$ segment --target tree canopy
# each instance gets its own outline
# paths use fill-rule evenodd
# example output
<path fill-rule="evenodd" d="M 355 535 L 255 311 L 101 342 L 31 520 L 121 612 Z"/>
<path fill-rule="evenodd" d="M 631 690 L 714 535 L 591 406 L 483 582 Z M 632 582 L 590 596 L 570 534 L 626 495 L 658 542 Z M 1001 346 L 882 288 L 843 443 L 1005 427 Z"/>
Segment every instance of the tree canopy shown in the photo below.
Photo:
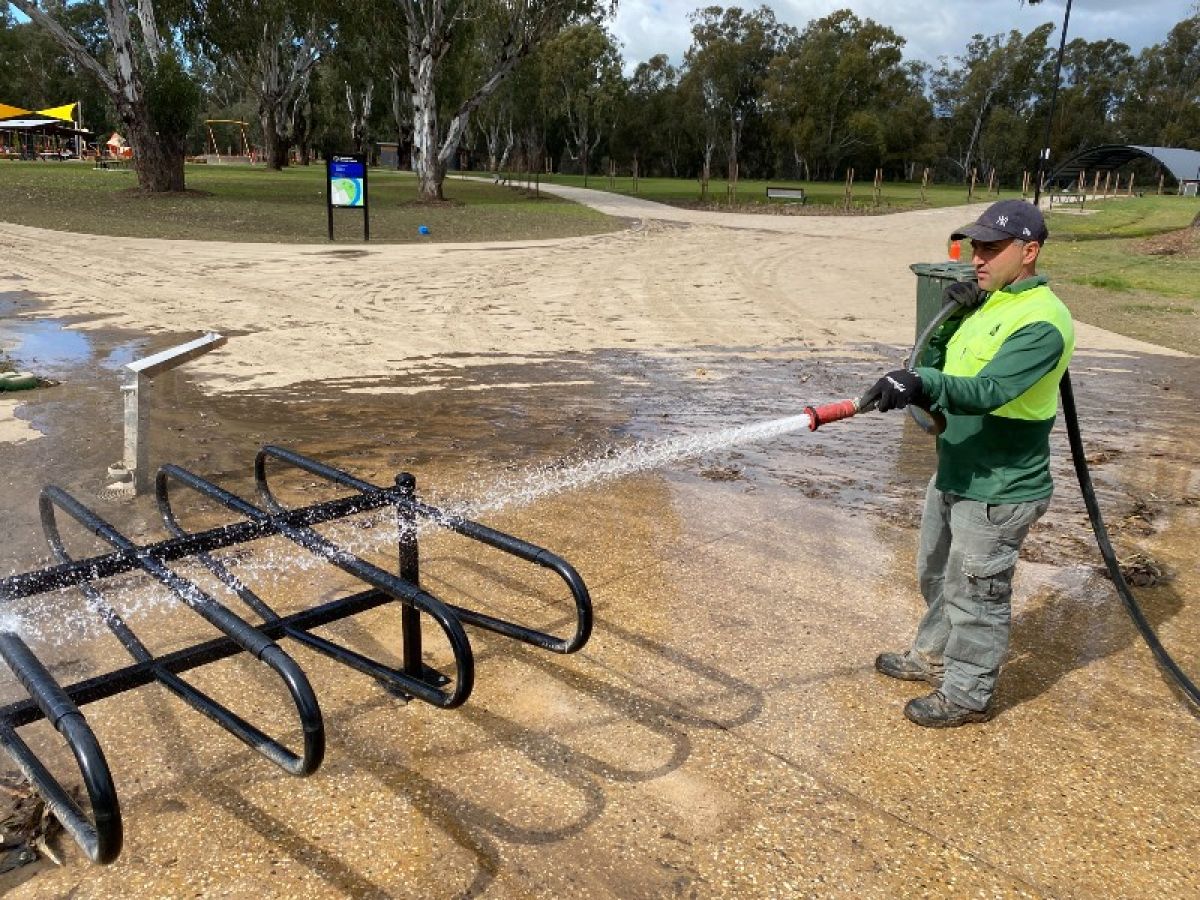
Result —
<path fill-rule="evenodd" d="M 626 171 L 706 178 L 716 162 L 745 177 L 838 178 L 849 167 L 905 179 L 926 168 L 943 180 L 994 176 L 1011 182 L 1035 166 L 1054 88 L 1057 23 L 970 37 L 962 50 L 931 65 L 905 58 L 905 35 L 846 8 L 794 27 L 769 8 L 705 6 L 690 15 L 692 44 L 678 63 L 661 54 L 629 67 L 604 22 L 613 9 L 607 0 L 233 0 L 10 0 L 0 18 L 0 99 L 34 108 L 80 100 L 92 130 L 123 129 L 158 175 L 141 181 L 147 189 L 181 188 L 183 155 L 204 152 L 203 118 L 249 119 L 254 153 L 274 168 L 309 160 L 314 153 L 373 152 L 381 139 L 398 143 L 402 162 L 416 170 L 424 197 L 437 198 L 448 166 L 570 168 L 591 174 L 615 165 Z M 1136 53 L 1118 37 L 1067 42 L 1051 133 L 1052 161 L 1104 142 L 1200 148 L 1200 14 L 1176 23 L 1158 44 Z"/>

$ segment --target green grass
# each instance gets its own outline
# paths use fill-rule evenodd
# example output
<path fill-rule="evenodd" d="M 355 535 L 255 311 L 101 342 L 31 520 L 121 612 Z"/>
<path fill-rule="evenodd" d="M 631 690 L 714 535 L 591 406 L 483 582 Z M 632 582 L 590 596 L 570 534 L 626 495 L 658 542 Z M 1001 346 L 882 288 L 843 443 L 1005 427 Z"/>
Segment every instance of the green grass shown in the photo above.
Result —
<path fill-rule="evenodd" d="M 1187 227 L 1200 209 L 1197 199 L 1174 196 L 1146 196 L 1111 200 L 1089 205 L 1090 214 L 1052 211 L 1048 223 L 1051 234 L 1043 252 L 1040 268 L 1050 276 L 1052 284 L 1079 320 L 1157 344 L 1193 353 L 1200 352 L 1200 254 L 1165 254 L 1148 252 L 1155 240 Z"/>
<path fill-rule="evenodd" d="M 739 207 L 772 208 L 792 214 L 803 211 L 815 214 L 826 214 L 845 210 L 844 184 L 840 182 L 809 182 L 781 179 L 777 180 L 743 180 L 739 182 L 735 205 Z M 710 180 L 708 202 L 701 202 L 699 181 L 695 179 L 639 178 L 638 191 L 634 191 L 632 177 L 618 176 L 610 181 L 607 177 L 589 176 L 586 186 L 673 205 L 719 209 L 728 209 L 730 205 L 725 180 Z M 879 206 L 875 204 L 872 179 L 853 184 L 852 210 L 860 213 L 893 212 L 906 209 L 960 205 L 968 202 L 966 185 L 930 185 L 923 201 L 919 182 L 886 182 L 881 186 Z M 803 207 L 795 203 L 765 198 L 767 185 L 779 187 L 804 187 L 807 197 Z M 569 175 L 541 175 L 542 182 L 584 187 L 584 177 Z M 976 202 L 1019 196 L 1019 192 L 1005 191 L 1000 194 L 985 194 L 986 184 L 977 188 L 973 197 Z"/>
<path fill-rule="evenodd" d="M 1099 288 L 1115 291 L 1127 291 L 1131 289 L 1131 285 L 1124 278 L 1114 275 L 1102 275 L 1098 276 L 1086 276 L 1076 279 L 1076 283 L 1088 285 Z"/>
<path fill-rule="evenodd" d="M 1188 226 L 1200 207 L 1196 199 L 1171 196 L 1111 200 L 1091 207 L 1097 211 L 1091 215 L 1052 213 L 1048 223 L 1051 235 L 1043 253 L 1043 266 L 1061 281 L 1119 291 L 1142 290 L 1170 297 L 1195 299 L 1200 281 L 1200 258 L 1151 254 L 1141 245 L 1146 239 L 1176 231 Z"/>
<path fill-rule="evenodd" d="M 134 192 L 135 176 L 129 172 L 92 170 L 90 164 L 0 161 L 0 219 L 14 223 L 76 232 L 122 236 L 250 242 L 317 243 L 328 240 L 323 165 L 293 167 L 278 173 L 252 167 L 188 165 L 186 195 L 148 196 Z M 538 198 L 518 190 L 448 177 L 444 189 L 448 204 L 428 204 L 417 201 L 415 178 L 410 174 L 374 169 L 369 174 L 370 229 L 372 242 L 466 242 L 539 239 L 600 233 L 620 229 L 621 222 L 577 204 L 544 194 Z M 363 219 L 358 211 L 335 210 L 335 238 L 345 242 L 361 240 Z M 418 235 L 419 225 L 428 226 L 429 236 Z"/>

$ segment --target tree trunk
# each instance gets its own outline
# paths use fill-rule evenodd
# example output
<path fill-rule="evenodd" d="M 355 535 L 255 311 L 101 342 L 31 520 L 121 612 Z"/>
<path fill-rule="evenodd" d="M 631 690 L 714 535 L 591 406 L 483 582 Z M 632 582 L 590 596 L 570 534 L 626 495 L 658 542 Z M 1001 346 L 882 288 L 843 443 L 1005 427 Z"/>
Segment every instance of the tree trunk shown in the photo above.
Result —
<path fill-rule="evenodd" d="M 135 150 L 134 163 L 140 189 L 149 192 L 177 192 L 185 190 L 184 164 L 184 147 L 181 141 L 173 141 L 160 137 L 149 121 L 149 114 L 143 109 L 140 116 L 135 115 L 135 110 L 121 116 L 130 137 L 130 141 Z"/>
<path fill-rule="evenodd" d="M 351 137 L 355 153 L 370 158 L 370 150 L 369 118 L 373 94 L 373 80 L 368 80 L 361 94 L 357 98 L 349 82 L 345 84 L 345 91 L 350 118 L 350 125 Z"/>
<path fill-rule="evenodd" d="M 410 37 L 410 79 L 412 86 L 413 122 L 413 169 L 417 176 L 419 196 L 424 200 L 439 201 L 444 200 L 443 185 L 445 174 L 445 166 L 439 155 L 439 134 L 434 73 L 434 61 L 431 55 L 421 53 L 419 46 L 413 47 Z"/>
<path fill-rule="evenodd" d="M 736 174 L 738 167 L 738 154 L 740 139 L 740 130 L 736 118 L 731 118 L 730 133 L 730 147 L 728 160 L 729 172 L 728 180 L 731 185 L 736 182 Z"/>
<path fill-rule="evenodd" d="M 297 146 L 300 164 L 306 166 L 310 165 L 311 113 L 311 108 L 307 96 L 307 82 L 301 93 L 292 105 L 290 130 L 291 144 Z"/>
<path fill-rule="evenodd" d="M 971 168 L 976 146 L 986 118 L 990 109 L 991 101 L 995 91 L 995 87 L 990 87 L 987 91 L 976 115 L 970 139 L 963 163 L 964 182 L 967 178 Z"/>
<path fill-rule="evenodd" d="M 289 142 L 279 126 L 278 105 L 264 98 L 263 102 L 260 106 L 260 123 L 262 127 L 264 142 L 264 160 L 268 169 L 279 171 L 286 167 L 288 163 Z"/>
<path fill-rule="evenodd" d="M 411 130 L 406 112 L 412 112 L 412 102 L 404 80 L 404 74 L 397 63 L 391 66 L 392 114 L 396 126 L 397 146 L 397 168 L 404 168 L 404 160 L 411 160 Z"/>

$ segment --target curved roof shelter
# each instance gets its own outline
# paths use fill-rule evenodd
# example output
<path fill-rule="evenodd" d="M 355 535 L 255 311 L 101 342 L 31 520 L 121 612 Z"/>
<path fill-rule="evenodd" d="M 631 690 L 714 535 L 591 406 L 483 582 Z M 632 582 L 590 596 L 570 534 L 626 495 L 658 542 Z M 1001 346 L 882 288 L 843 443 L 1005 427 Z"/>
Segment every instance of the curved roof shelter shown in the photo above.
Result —
<path fill-rule="evenodd" d="M 1088 172 L 1096 170 L 1114 170 L 1138 158 L 1148 158 L 1153 160 L 1179 182 L 1200 181 L 1200 151 L 1187 149 L 1126 145 L 1101 145 L 1083 151 L 1060 165 L 1048 179 L 1048 183 L 1061 183 L 1073 181 L 1081 171 Z"/>

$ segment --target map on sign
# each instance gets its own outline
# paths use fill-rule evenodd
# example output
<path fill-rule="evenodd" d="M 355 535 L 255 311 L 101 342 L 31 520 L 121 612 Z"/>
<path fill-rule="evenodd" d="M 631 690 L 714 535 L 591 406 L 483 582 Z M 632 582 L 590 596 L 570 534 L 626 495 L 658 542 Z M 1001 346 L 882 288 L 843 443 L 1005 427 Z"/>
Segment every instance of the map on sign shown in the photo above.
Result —
<path fill-rule="evenodd" d="M 364 162 L 351 157 L 335 157 L 328 163 L 329 191 L 330 204 L 335 207 L 353 207 L 361 208 L 365 206 L 365 181 Z"/>
<path fill-rule="evenodd" d="M 334 178 L 330 184 L 332 205 L 339 207 L 360 207 L 363 203 L 362 179 L 348 178 Z"/>

